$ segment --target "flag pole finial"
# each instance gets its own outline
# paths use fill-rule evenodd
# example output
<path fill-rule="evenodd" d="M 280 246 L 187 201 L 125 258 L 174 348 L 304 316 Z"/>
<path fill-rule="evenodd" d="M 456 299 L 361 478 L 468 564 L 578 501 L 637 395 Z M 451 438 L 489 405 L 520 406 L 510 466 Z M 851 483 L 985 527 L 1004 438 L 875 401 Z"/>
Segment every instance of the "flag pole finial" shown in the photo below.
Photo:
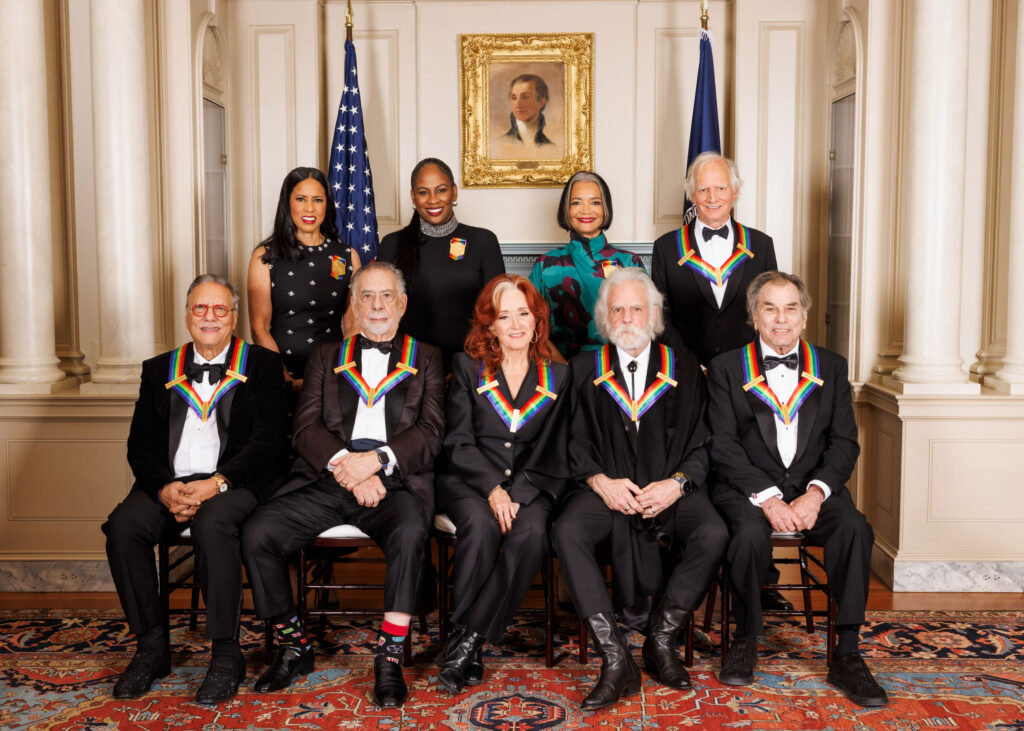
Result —
<path fill-rule="evenodd" d="M 353 40 L 353 13 L 351 0 L 348 0 L 346 11 L 346 33 L 348 42 Z"/>
<path fill-rule="evenodd" d="M 701 0 L 701 28 L 706 31 L 708 29 L 709 11 L 709 0 Z"/>

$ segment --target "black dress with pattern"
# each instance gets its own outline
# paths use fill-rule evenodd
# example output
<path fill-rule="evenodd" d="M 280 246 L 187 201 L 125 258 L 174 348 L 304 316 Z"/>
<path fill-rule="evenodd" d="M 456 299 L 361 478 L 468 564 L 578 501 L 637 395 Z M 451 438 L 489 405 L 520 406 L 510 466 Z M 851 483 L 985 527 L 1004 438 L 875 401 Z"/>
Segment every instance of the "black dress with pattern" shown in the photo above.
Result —
<path fill-rule="evenodd" d="M 277 344 L 286 368 L 292 378 L 301 379 L 309 356 L 318 343 L 342 341 L 343 337 L 342 319 L 348 300 L 352 273 L 350 247 L 329 238 L 318 247 L 299 246 L 302 256 L 295 262 L 282 259 L 269 265 L 270 270 L 272 311 L 270 333 Z"/>

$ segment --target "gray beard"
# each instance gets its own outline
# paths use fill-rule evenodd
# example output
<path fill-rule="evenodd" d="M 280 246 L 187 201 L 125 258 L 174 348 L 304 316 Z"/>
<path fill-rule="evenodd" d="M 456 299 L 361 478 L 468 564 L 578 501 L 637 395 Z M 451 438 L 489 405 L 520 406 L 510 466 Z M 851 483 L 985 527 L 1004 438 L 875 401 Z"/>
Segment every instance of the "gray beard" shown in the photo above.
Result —
<path fill-rule="evenodd" d="M 639 328 L 632 325 L 622 324 L 612 330 L 609 338 L 614 345 L 619 348 L 625 350 L 633 350 L 644 347 L 647 343 L 654 340 L 654 334 L 653 329 L 649 325 L 644 328 Z"/>

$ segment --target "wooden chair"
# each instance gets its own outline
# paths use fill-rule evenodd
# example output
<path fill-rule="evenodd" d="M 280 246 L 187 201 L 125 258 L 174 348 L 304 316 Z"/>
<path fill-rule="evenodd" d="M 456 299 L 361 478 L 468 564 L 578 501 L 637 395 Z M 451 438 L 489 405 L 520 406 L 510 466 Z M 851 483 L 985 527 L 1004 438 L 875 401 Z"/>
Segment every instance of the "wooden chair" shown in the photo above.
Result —
<path fill-rule="evenodd" d="M 367 534 L 351 524 L 341 524 L 323 531 L 313 543 L 301 550 L 298 555 L 298 610 L 304 627 L 308 627 L 309 618 L 315 616 L 320 618 L 320 631 L 322 635 L 327 616 L 366 616 L 369 612 L 364 609 L 347 609 L 326 606 L 327 593 L 332 590 L 383 591 L 384 587 L 382 583 L 339 583 L 334 581 L 334 565 L 339 564 L 387 564 L 384 556 L 337 555 L 337 549 L 351 549 L 374 548 L 380 553 L 379 547 Z M 405 662 L 408 667 L 412 664 L 411 631 L 405 642 Z M 419 613 L 420 633 L 427 633 L 424 613 Z M 317 592 L 311 607 L 307 599 L 308 592 Z M 326 559 L 321 561 L 315 559 L 326 553 Z"/>
<path fill-rule="evenodd" d="M 171 581 L 171 573 L 183 565 L 190 559 L 194 559 L 190 529 L 187 528 L 178 535 L 163 539 L 158 544 L 158 589 L 164 615 L 168 620 L 172 613 L 189 615 L 189 630 L 195 631 L 197 627 L 198 617 L 206 612 L 205 607 L 200 608 L 200 585 L 195 576 L 194 566 L 190 568 L 176 581 Z M 190 590 L 190 604 L 188 608 L 170 609 L 170 594 L 177 589 Z M 272 633 L 269 619 L 264 624 L 264 649 L 268 657 L 272 654 Z M 183 545 L 189 549 L 178 553 L 174 559 L 170 559 L 170 548 Z M 243 608 L 242 614 L 253 614 L 253 610 Z M 250 588 L 248 582 L 243 581 L 243 590 Z"/>
<path fill-rule="evenodd" d="M 836 640 L 835 620 L 836 604 L 825 574 L 825 567 L 821 559 L 810 552 L 802 534 L 784 534 L 772 533 L 771 542 L 773 548 L 797 548 L 797 557 L 774 558 L 776 565 L 799 564 L 801 581 L 797 583 L 764 584 L 763 589 L 782 591 L 801 590 L 803 608 L 788 610 L 762 610 L 762 616 L 803 617 L 807 633 L 812 635 L 815 630 L 814 617 L 824 617 L 826 622 L 826 650 L 827 664 L 831 666 Z M 729 647 L 730 591 L 723 589 L 721 613 L 722 641 L 722 652 L 723 658 Z M 820 591 L 826 596 L 826 609 L 813 610 L 811 591 Z M 723 561 L 721 584 L 728 587 L 728 565 Z M 812 564 L 821 572 L 821 577 L 811 568 Z"/>
<path fill-rule="evenodd" d="M 450 574 L 451 553 L 457 540 L 456 526 L 447 515 L 439 514 L 434 517 L 432 536 L 438 545 L 439 589 L 438 605 L 441 647 L 445 645 L 451 626 L 451 594 L 453 587 Z M 543 589 L 544 595 L 545 659 L 547 667 L 553 667 L 554 661 L 555 602 L 554 577 L 554 557 L 549 549 L 544 559 L 541 569 L 541 583 L 530 587 Z"/>

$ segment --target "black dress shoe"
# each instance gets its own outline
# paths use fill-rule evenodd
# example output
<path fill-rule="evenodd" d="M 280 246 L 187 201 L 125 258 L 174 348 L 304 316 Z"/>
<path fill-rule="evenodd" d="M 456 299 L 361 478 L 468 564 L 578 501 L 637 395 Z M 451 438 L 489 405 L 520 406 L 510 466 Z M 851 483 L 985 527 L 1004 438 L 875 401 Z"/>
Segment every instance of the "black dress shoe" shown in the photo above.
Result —
<path fill-rule="evenodd" d="M 744 686 L 752 684 L 754 680 L 754 669 L 757 663 L 757 638 L 745 637 L 736 637 L 723 659 L 719 677 L 720 683 L 736 686 Z"/>
<path fill-rule="evenodd" d="M 254 687 L 255 691 L 261 693 L 274 692 L 289 686 L 295 677 L 313 672 L 315 666 L 314 653 L 311 647 L 303 649 L 293 645 L 280 645 L 276 656 L 272 664 L 259 678 Z"/>
<path fill-rule="evenodd" d="M 113 689 L 113 696 L 118 699 L 127 699 L 139 697 L 149 692 L 154 681 L 167 676 L 170 672 L 170 657 L 169 652 L 155 654 L 149 653 L 137 652 L 133 657 L 128 666 L 116 682 Z"/>
<path fill-rule="evenodd" d="M 390 661 L 385 655 L 377 655 L 374 660 L 374 672 L 375 676 L 374 689 L 374 696 L 378 705 L 385 708 L 400 707 L 406 699 L 408 692 L 402 673 L 402 668 L 399 663 Z"/>
<path fill-rule="evenodd" d="M 460 693 L 466 683 L 466 676 L 468 669 L 479 656 L 482 645 L 485 640 L 484 636 L 468 628 L 452 639 L 458 642 L 449 642 L 445 652 L 445 658 L 438 676 L 440 684 L 453 695 Z M 482 664 L 479 671 L 482 679 Z"/>
<path fill-rule="evenodd" d="M 762 610 L 783 611 L 790 611 L 794 609 L 794 605 L 778 591 L 773 589 L 762 589 L 760 596 L 761 606 Z"/>
<path fill-rule="evenodd" d="M 861 706 L 870 707 L 879 707 L 887 705 L 888 699 L 886 692 L 874 679 L 870 671 L 864 662 L 859 652 L 853 651 L 833 658 L 833 663 L 826 678 L 828 682 L 843 691 L 851 701 Z"/>
<path fill-rule="evenodd" d="M 195 698 L 196 702 L 206 705 L 214 705 L 234 697 L 237 693 L 239 685 L 246 675 L 246 668 L 244 660 L 228 657 L 213 657 L 203 682 L 197 692 Z"/>
<path fill-rule="evenodd" d="M 479 685 L 483 682 L 484 672 L 484 668 L 482 656 L 482 649 L 478 649 L 472 660 L 466 668 L 465 673 L 465 684 L 468 686 L 475 686 Z"/>

